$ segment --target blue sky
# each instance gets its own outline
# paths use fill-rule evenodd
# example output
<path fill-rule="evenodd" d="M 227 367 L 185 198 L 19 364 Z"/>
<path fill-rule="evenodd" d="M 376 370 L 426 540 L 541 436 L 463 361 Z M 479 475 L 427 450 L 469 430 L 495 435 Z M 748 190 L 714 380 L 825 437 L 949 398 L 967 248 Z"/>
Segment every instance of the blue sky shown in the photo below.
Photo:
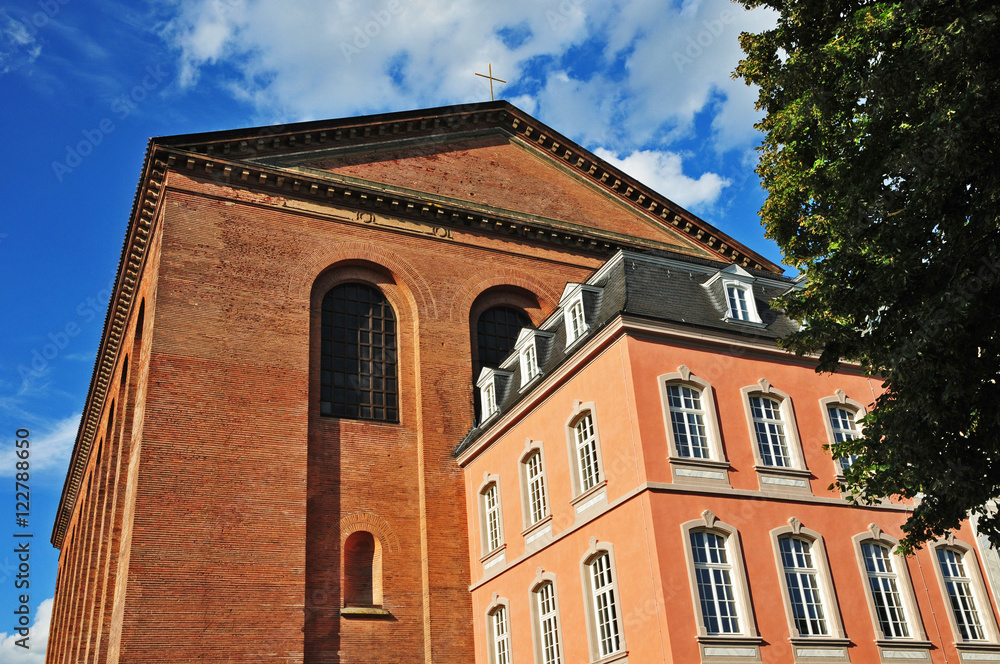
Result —
<path fill-rule="evenodd" d="M 0 662 L 41 664 L 58 556 L 48 540 L 94 362 L 108 298 L 148 137 L 489 100 L 488 83 L 475 75 L 492 63 L 494 74 L 509 81 L 496 87 L 497 93 L 605 158 L 772 260 L 780 260 L 779 250 L 763 236 L 756 213 L 765 198 L 753 169 L 760 136 L 753 128 L 755 91 L 729 77 L 740 56 L 737 34 L 769 27 L 774 17 L 764 12 L 747 13 L 727 0 L 686 1 L 513 0 L 503 3 L 399 0 L 264 2 L 249 0 L 200 0 L 121 3 L 110 0 L 34 0 L 0 4 L 0 88 L 6 137 L 0 175 L 3 198 L 0 226 L 0 433 Z M 13 539 L 14 525 L 14 434 L 19 427 L 31 431 L 31 612 L 38 620 L 29 651 L 14 647 L 9 620 L 15 605 Z"/>

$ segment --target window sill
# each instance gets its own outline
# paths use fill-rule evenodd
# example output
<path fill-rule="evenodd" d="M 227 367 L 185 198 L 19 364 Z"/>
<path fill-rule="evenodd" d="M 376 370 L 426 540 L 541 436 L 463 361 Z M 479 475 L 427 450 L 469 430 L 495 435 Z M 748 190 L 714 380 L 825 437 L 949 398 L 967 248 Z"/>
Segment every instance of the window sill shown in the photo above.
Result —
<path fill-rule="evenodd" d="M 703 662 L 742 662 L 755 663 L 760 662 L 760 647 L 764 642 L 763 638 L 756 636 L 734 635 L 702 635 L 695 638 L 699 644 Z"/>
<path fill-rule="evenodd" d="M 591 664 L 612 664 L 627 663 L 628 651 L 623 651 L 606 656 L 596 660 L 591 660 Z"/>
<path fill-rule="evenodd" d="M 728 315 L 721 319 L 727 323 L 731 323 L 745 326 L 759 329 L 763 329 L 767 327 L 765 323 L 756 321 L 739 319 Z"/>
<path fill-rule="evenodd" d="M 959 652 L 1000 653 L 1000 644 L 994 642 L 982 641 L 978 642 L 966 641 L 953 643 L 955 647 Z"/>
<path fill-rule="evenodd" d="M 480 562 L 485 564 L 493 559 L 505 554 L 506 544 L 507 543 L 503 543 L 495 549 L 490 551 L 482 556 L 480 559 Z"/>
<path fill-rule="evenodd" d="M 545 530 L 547 525 L 551 529 L 552 515 L 550 513 L 521 532 L 522 537 L 528 540 L 533 536 Z"/>
<path fill-rule="evenodd" d="M 823 636 L 814 637 L 789 637 L 792 648 L 794 662 L 812 662 L 816 661 L 827 662 L 842 662 L 846 664 L 850 662 L 850 658 L 848 654 L 848 649 L 852 642 L 846 638 Z"/>
<path fill-rule="evenodd" d="M 797 637 L 789 637 L 789 642 L 794 646 L 815 646 L 820 645 L 832 647 L 841 647 L 845 648 L 852 644 L 851 640 L 847 638 L 824 636 L 804 637 L 801 636 Z"/>
<path fill-rule="evenodd" d="M 570 503 L 574 508 L 577 515 L 591 508 L 600 503 L 602 499 L 606 502 L 606 490 L 607 480 L 602 480 L 594 486 L 572 499 Z"/>
<path fill-rule="evenodd" d="M 729 461 L 720 461 L 709 459 L 669 456 L 668 460 L 672 471 L 673 480 L 677 482 L 701 484 L 705 483 L 714 484 L 723 483 L 729 485 L 728 473 L 730 466 Z"/>
<path fill-rule="evenodd" d="M 810 481 L 812 474 L 810 470 L 790 467 L 755 465 L 754 468 L 758 476 L 760 490 L 780 493 L 811 494 Z"/>
<path fill-rule="evenodd" d="M 527 380 L 522 382 L 519 388 L 519 393 L 523 392 L 527 390 L 533 386 L 542 376 L 542 372 L 538 371 Z"/>
<path fill-rule="evenodd" d="M 875 642 L 878 647 L 883 649 L 898 650 L 917 649 L 928 650 L 934 647 L 931 641 L 905 639 L 900 638 L 898 639 L 876 639 Z"/>
<path fill-rule="evenodd" d="M 389 611 L 376 606 L 368 607 L 357 606 L 355 607 L 345 607 L 340 610 L 340 616 L 347 618 L 359 618 L 384 619 L 393 616 Z"/>

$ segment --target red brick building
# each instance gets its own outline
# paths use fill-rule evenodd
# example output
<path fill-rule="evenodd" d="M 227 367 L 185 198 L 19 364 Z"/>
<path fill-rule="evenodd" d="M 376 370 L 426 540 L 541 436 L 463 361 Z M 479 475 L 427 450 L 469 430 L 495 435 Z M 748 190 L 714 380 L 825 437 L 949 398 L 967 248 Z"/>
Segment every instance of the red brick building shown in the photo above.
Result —
<path fill-rule="evenodd" d="M 697 661 L 785 661 L 791 652 L 760 555 L 778 584 L 769 537 L 815 543 L 821 533 L 834 570 L 822 582 L 852 597 L 835 559 L 871 521 L 891 537 L 905 512 L 903 505 L 854 512 L 827 488 L 835 469 L 820 447 L 828 438 L 818 398 L 855 412 L 873 396 L 861 376 L 816 377 L 807 363 L 776 353 L 773 339 L 791 324 L 765 305 L 786 283 L 778 267 L 504 101 L 480 105 L 155 139 L 149 143 L 97 362 L 52 538 L 61 555 L 47 662 L 413 662 L 532 661 L 532 581 L 557 575 L 561 661 Z M 711 634 L 687 579 L 699 573 L 678 527 L 736 558 L 741 535 L 746 566 L 730 568 L 739 633 Z M 711 324 L 676 314 L 694 302 L 665 300 L 669 313 L 601 310 L 619 300 L 607 276 L 626 260 L 667 270 L 666 280 L 642 286 L 649 302 L 680 274 L 719 314 Z M 719 400 L 712 417 L 702 410 L 706 456 L 693 459 L 678 451 L 663 398 L 675 384 Z M 747 434 L 754 398 L 773 400 L 783 417 L 794 399 L 798 425 L 784 423 L 790 464 L 776 469 L 756 458 Z M 519 474 L 527 437 L 543 451 L 548 510 L 519 537 Z M 851 618 L 828 625 L 822 646 L 803 644 L 805 661 L 873 657 L 872 630 Z M 960 656 L 994 657 L 997 630 L 970 538 L 960 533 L 947 550 L 963 555 L 983 632 Z M 944 619 L 950 614 L 941 593 L 912 576 L 921 615 L 935 610 L 943 632 L 906 638 L 909 651 L 958 662 Z M 610 651 L 587 635 L 601 632 L 582 594 L 597 563 L 624 618 Z M 483 473 L 499 477 L 492 521 L 506 533 L 501 544 L 483 552 Z M 507 352 L 516 340 L 515 364 L 528 341 L 535 349 L 536 380 L 510 391 Z M 500 653 L 493 630 L 499 605 L 509 611 L 509 649 Z M 484 385 L 483 404 L 497 414 L 476 427 L 476 383 Z M 570 434 L 591 413 L 591 431 L 576 448 Z M 594 462 L 586 468 L 570 463 L 582 448 Z M 582 335 L 567 348 L 564 321 Z M 922 567 L 930 585 L 934 560 Z"/>

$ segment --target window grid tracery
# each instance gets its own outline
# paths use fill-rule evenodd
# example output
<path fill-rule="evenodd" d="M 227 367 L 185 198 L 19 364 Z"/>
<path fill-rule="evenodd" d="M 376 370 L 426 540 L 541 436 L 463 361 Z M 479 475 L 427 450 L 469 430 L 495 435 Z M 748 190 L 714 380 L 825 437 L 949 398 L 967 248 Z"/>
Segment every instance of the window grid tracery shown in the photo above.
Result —
<path fill-rule="evenodd" d="M 321 317 L 321 387 L 320 414 L 327 416 L 395 422 L 399 420 L 396 345 L 397 335 L 395 313 L 383 294 L 375 288 L 362 284 L 348 283 L 333 287 L 324 298 Z"/>
<path fill-rule="evenodd" d="M 501 606 L 495 610 L 492 616 L 493 641 L 495 660 L 495 664 L 511 664 L 510 634 L 508 629 L 507 612 L 505 607 Z"/>
<path fill-rule="evenodd" d="M 937 548 L 937 554 L 938 560 L 956 623 L 963 640 L 982 640 L 986 638 L 972 586 L 972 581 L 965 569 L 964 555 L 959 551 L 948 548 Z"/>
<path fill-rule="evenodd" d="M 740 633 L 737 607 L 732 582 L 732 568 L 727 555 L 726 539 L 715 533 L 704 531 L 691 531 L 690 538 L 696 577 L 705 631 L 710 635 L 735 634 Z"/>
<path fill-rule="evenodd" d="M 544 473 L 541 460 L 541 453 L 536 451 L 525 460 L 525 469 L 528 487 L 530 519 L 531 525 L 540 522 L 548 513 L 547 498 L 546 494 Z"/>
<path fill-rule="evenodd" d="M 753 424 L 762 463 L 769 466 L 788 467 L 792 465 L 789 449 L 786 438 L 780 403 L 770 398 L 759 396 L 751 396 L 750 401 Z"/>
<path fill-rule="evenodd" d="M 861 546 L 864 563 L 869 585 L 879 624 L 885 638 L 908 638 L 910 634 L 896 575 L 893 565 L 891 553 L 888 547 L 872 542 L 864 542 Z"/>
<path fill-rule="evenodd" d="M 580 477 L 581 492 L 587 491 L 599 483 L 599 471 L 597 451 L 597 442 L 594 427 L 592 413 L 587 413 L 577 423 L 574 428 Z"/>
<path fill-rule="evenodd" d="M 541 638 L 542 664 L 561 664 L 561 651 L 559 631 L 553 582 L 546 582 L 535 592 L 538 604 L 539 633 Z"/>
<path fill-rule="evenodd" d="M 844 408 L 835 406 L 829 406 L 828 411 L 835 444 L 855 439 L 859 436 L 853 412 Z M 853 455 L 842 458 L 838 460 L 842 470 L 846 470 L 856 461 L 857 457 Z"/>
<path fill-rule="evenodd" d="M 710 458 L 709 450 L 705 424 L 705 418 L 701 403 L 701 391 L 685 385 L 675 385 L 667 385 L 668 403 L 675 444 L 678 456 L 689 458 Z"/>
<path fill-rule="evenodd" d="M 794 623 L 800 636 L 826 636 L 829 632 L 823 601 L 819 587 L 817 570 L 814 564 L 810 542 L 794 537 L 787 536 L 779 538 L 779 549 L 785 576 Z"/>
<path fill-rule="evenodd" d="M 596 557 L 590 564 L 592 580 L 592 596 L 597 635 L 599 653 L 602 658 L 619 651 L 621 647 L 616 601 L 613 585 L 610 557 L 606 552 Z"/>

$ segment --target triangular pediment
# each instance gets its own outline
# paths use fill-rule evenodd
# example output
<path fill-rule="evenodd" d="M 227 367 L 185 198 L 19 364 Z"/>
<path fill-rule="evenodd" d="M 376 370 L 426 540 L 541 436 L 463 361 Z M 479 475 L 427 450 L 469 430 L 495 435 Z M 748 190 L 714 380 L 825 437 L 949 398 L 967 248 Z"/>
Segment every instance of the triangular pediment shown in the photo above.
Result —
<path fill-rule="evenodd" d="M 268 169 L 256 177 L 281 181 L 278 171 L 363 191 L 408 198 L 417 209 L 448 208 L 453 218 L 457 209 L 526 224 L 520 231 L 530 237 L 534 229 L 549 238 L 564 231 L 575 239 L 591 235 L 599 242 L 622 246 L 658 248 L 695 256 L 720 259 L 756 269 L 781 273 L 780 267 L 756 254 L 664 196 L 652 190 L 507 102 L 493 102 L 469 107 L 451 107 L 270 127 L 153 139 L 157 145 Z"/>

